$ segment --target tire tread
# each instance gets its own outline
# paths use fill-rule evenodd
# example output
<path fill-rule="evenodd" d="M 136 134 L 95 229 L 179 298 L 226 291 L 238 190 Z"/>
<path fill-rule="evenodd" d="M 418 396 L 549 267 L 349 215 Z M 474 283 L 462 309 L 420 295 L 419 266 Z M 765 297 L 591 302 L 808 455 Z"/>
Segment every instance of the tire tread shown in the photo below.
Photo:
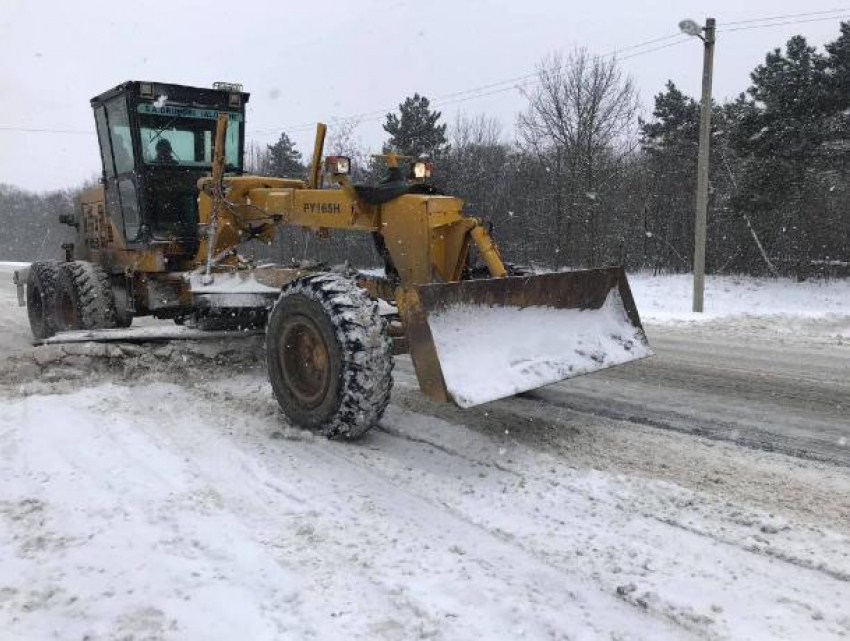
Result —
<path fill-rule="evenodd" d="M 351 280 L 341 275 L 330 273 L 323 273 L 305 277 L 285 286 L 271 313 L 291 296 L 302 295 L 320 304 L 326 313 L 341 348 L 342 359 L 340 400 L 336 412 L 324 428 L 325 436 L 357 439 L 378 423 L 390 401 L 393 369 L 392 346 L 384 319 L 380 316 L 377 302 Z"/>
<path fill-rule="evenodd" d="M 78 319 L 81 325 L 79 329 L 110 329 L 118 326 L 118 315 L 109 275 L 98 265 L 85 261 L 72 261 L 62 265 L 58 285 L 71 289 L 72 297 L 77 307 Z"/>

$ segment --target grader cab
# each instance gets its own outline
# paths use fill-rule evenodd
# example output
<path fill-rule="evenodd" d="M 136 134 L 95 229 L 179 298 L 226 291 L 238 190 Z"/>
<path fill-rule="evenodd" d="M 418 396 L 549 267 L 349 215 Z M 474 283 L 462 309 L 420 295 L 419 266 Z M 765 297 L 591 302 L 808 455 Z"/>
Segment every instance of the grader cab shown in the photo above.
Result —
<path fill-rule="evenodd" d="M 228 118 L 228 126 L 223 142 L 225 170 L 232 175 L 241 174 L 244 154 L 245 107 L 250 97 L 237 86 L 206 89 L 147 82 L 127 82 L 93 98 L 92 104 L 102 161 L 102 187 L 87 194 L 83 201 L 103 208 L 84 207 L 83 222 L 99 227 L 100 235 L 83 232 L 76 256 L 100 262 L 107 257 L 113 262 L 122 263 L 119 252 L 126 249 L 136 253 L 161 245 L 165 250 L 156 253 L 168 259 L 167 271 L 178 271 L 197 251 L 199 242 L 198 181 L 211 172 L 218 115 Z"/>
<path fill-rule="evenodd" d="M 237 85 L 219 85 L 209 89 L 136 81 L 125 83 L 92 99 L 103 164 L 102 186 L 83 194 L 81 211 L 63 221 L 77 228 L 78 240 L 66 249 L 65 261 L 41 261 L 16 274 L 22 301 L 24 286 L 32 331 L 38 341 L 80 340 L 80 329 L 91 340 L 110 340 L 135 317 L 146 315 L 204 326 L 265 328 L 268 372 L 276 398 L 290 422 L 332 436 L 357 437 L 375 424 L 389 403 L 394 353 L 409 351 L 422 391 L 432 398 L 470 407 L 649 355 L 648 345 L 622 267 L 551 274 L 510 276 L 496 244 L 480 220 L 464 215 L 462 199 L 440 193 L 429 181 L 429 163 L 388 155 L 388 179 L 376 185 L 352 185 L 349 158 L 323 155 L 325 127 L 319 124 L 308 177 L 280 178 L 249 175 L 244 172 L 245 106 L 250 96 Z M 336 229 L 370 233 L 385 264 L 385 276 L 371 277 L 313 266 L 256 265 L 237 250 L 252 239 L 267 242 L 296 226 L 326 237 Z M 486 266 L 486 279 L 468 267 L 475 258 Z"/>

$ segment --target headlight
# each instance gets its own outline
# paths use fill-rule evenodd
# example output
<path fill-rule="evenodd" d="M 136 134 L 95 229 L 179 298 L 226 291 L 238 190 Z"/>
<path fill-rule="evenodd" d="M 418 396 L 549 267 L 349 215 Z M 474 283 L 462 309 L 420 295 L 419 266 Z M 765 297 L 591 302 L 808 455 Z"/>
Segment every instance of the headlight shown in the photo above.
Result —
<path fill-rule="evenodd" d="M 350 158 L 342 156 L 328 156 L 325 160 L 325 168 L 327 172 L 336 175 L 346 175 L 350 173 L 351 163 Z"/>
<path fill-rule="evenodd" d="M 413 174 L 414 178 L 419 179 L 423 179 L 430 178 L 431 174 L 432 166 L 430 162 L 422 161 L 418 161 L 414 163 L 413 170 Z"/>

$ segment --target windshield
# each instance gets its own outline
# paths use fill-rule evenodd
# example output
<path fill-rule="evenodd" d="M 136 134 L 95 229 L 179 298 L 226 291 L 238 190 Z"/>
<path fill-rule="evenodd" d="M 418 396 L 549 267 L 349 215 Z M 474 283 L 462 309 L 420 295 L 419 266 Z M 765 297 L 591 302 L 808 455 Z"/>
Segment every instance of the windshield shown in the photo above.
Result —
<path fill-rule="evenodd" d="M 138 105 L 142 149 L 144 160 L 147 164 L 193 167 L 209 167 L 212 163 L 212 150 L 215 134 L 216 120 L 220 112 L 216 110 L 171 105 L 160 107 L 148 103 Z M 225 160 L 228 168 L 239 169 L 241 165 L 239 154 L 239 145 L 243 124 L 243 118 L 241 114 L 233 112 L 222 112 L 228 114 L 228 124 L 225 140 Z"/>

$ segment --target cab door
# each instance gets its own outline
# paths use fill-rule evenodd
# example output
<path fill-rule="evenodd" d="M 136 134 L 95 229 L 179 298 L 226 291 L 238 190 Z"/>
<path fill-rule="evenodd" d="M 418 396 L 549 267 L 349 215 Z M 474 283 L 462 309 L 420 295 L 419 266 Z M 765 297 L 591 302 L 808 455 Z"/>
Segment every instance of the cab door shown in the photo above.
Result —
<path fill-rule="evenodd" d="M 138 183 L 135 168 L 132 138 L 125 95 L 118 95 L 105 104 L 95 108 L 95 117 L 103 167 L 103 179 L 107 212 L 117 228 L 122 232 L 128 247 L 137 246 L 143 242 Z"/>

